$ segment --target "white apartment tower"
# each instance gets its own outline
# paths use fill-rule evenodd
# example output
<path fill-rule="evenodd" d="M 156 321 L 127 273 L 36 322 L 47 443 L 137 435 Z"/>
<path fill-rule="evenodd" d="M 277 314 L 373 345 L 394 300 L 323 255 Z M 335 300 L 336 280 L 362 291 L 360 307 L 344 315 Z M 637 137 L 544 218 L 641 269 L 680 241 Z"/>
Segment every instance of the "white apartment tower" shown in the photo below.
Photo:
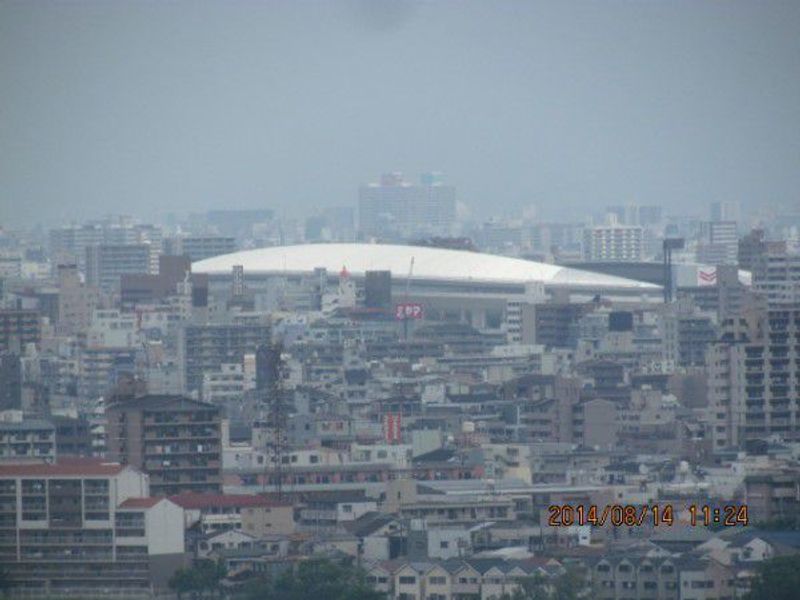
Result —
<path fill-rule="evenodd" d="M 583 248 L 584 260 L 592 262 L 637 262 L 643 260 L 643 228 L 639 226 L 628 226 L 613 224 L 585 228 L 583 234 Z"/>

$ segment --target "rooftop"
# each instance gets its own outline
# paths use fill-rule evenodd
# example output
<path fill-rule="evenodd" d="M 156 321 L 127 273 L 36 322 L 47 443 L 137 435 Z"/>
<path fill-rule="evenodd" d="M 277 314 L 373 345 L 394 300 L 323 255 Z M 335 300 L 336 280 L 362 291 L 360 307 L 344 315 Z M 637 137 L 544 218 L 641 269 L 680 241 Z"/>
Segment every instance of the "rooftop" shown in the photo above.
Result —
<path fill-rule="evenodd" d="M 145 395 L 122 399 L 109 404 L 109 408 L 141 409 L 150 411 L 157 410 L 182 410 L 211 409 L 218 412 L 218 407 L 212 404 L 206 403 L 183 396 L 177 395 L 170 395 L 158 394 L 156 395 Z"/>
<path fill-rule="evenodd" d="M 101 459 L 83 458 L 64 458 L 53 464 L 38 463 L 24 464 L 0 465 L 0 477 L 51 476 L 113 476 L 125 469 L 127 465 L 111 462 L 105 462 Z"/>
<path fill-rule="evenodd" d="M 26 419 L 19 421 L 0 421 L 0 431 L 24 431 L 22 430 L 32 431 L 54 429 L 54 426 L 52 422 L 42 419 Z"/>
<path fill-rule="evenodd" d="M 153 507 L 166 498 L 154 497 L 141 497 L 139 498 L 129 498 L 120 504 L 120 508 L 126 509 L 147 508 Z"/>
<path fill-rule="evenodd" d="M 234 265 L 242 265 L 246 273 L 311 273 L 317 268 L 325 268 L 331 275 L 346 270 L 351 276 L 362 277 L 368 271 L 389 270 L 397 277 L 407 278 L 412 258 L 414 260 L 412 280 L 440 280 L 491 283 L 521 284 L 532 282 L 566 286 L 612 288 L 656 292 L 660 286 L 648 283 L 549 264 L 496 255 L 465 251 L 426 247 L 379 244 L 333 243 L 271 247 L 238 252 L 210 258 L 192 263 L 192 273 L 230 274 Z"/>
<path fill-rule="evenodd" d="M 237 494 L 215 494 L 193 493 L 182 494 L 170 496 L 169 500 L 185 509 L 196 509 L 236 507 L 252 507 L 289 505 L 289 502 L 281 502 L 259 495 Z"/>

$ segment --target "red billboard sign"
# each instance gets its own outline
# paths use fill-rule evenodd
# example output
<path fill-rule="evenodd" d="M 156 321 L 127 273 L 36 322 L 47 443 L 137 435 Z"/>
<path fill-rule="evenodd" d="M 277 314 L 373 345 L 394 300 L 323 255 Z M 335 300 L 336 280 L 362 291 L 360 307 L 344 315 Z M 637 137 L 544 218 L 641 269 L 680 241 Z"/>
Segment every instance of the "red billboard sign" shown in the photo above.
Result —
<path fill-rule="evenodd" d="M 397 320 L 414 319 L 422 319 L 424 314 L 422 305 L 418 303 L 402 303 L 395 306 L 395 315 Z"/>

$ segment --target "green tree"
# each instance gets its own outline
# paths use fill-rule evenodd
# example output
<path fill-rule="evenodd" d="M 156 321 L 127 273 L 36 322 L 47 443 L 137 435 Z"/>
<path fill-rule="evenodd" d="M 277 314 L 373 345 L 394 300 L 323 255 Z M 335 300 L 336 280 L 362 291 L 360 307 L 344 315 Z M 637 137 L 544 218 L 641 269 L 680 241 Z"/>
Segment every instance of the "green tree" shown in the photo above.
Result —
<path fill-rule="evenodd" d="M 762 562 L 758 567 L 756 576 L 753 581 L 750 593 L 746 596 L 746 600 L 797 600 L 800 593 L 800 555 L 791 555 L 793 556 L 778 557 Z"/>
<path fill-rule="evenodd" d="M 366 581 L 364 571 L 349 565 L 327 560 L 313 559 L 302 562 L 273 581 L 261 580 L 247 587 L 242 596 L 242 600 L 384 600 L 384 595 L 374 590 Z"/>
<path fill-rule="evenodd" d="M 173 573 L 168 582 L 168 587 L 177 593 L 178 600 L 181 600 L 184 594 L 192 591 L 194 586 L 190 568 L 180 568 Z"/>
<path fill-rule="evenodd" d="M 208 594 L 222 596 L 221 581 L 226 577 L 226 571 L 223 563 L 205 559 L 195 561 L 191 567 L 178 569 L 169 580 L 168 585 L 177 594 L 179 599 L 187 592 L 194 598 Z"/>
<path fill-rule="evenodd" d="M 511 594 L 505 594 L 500 600 L 577 600 L 583 597 L 586 586 L 581 572 L 578 568 L 571 567 L 555 577 L 547 577 L 541 574 L 519 579 L 519 588 Z"/>

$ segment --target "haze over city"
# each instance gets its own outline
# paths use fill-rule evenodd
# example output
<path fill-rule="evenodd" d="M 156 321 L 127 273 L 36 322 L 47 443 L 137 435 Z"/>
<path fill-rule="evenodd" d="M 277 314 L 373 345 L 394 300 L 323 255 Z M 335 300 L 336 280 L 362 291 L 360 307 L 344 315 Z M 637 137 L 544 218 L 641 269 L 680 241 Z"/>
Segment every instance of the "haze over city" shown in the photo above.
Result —
<path fill-rule="evenodd" d="M 700 0 L 489 1 L 465 0 L 0 0 L 0 600 L 798 600 L 800 567 L 800 2 Z"/>
<path fill-rule="evenodd" d="M 606 2 L 413 2 L 345 0 L 340 2 L 18 2 L 0 1 L 0 209 L 6 222 L 18 224 L 84 218 L 122 211 L 140 217 L 204 210 L 218 206 L 274 209 L 286 216 L 301 217 L 319 207 L 352 204 L 359 186 L 385 171 L 443 171 L 475 216 L 511 215 L 534 203 L 548 219 L 617 203 L 661 204 L 680 214 L 714 201 L 738 201 L 746 210 L 800 205 L 800 79 L 796 75 L 800 52 L 800 4 L 793 2 L 611 0 Z"/>

